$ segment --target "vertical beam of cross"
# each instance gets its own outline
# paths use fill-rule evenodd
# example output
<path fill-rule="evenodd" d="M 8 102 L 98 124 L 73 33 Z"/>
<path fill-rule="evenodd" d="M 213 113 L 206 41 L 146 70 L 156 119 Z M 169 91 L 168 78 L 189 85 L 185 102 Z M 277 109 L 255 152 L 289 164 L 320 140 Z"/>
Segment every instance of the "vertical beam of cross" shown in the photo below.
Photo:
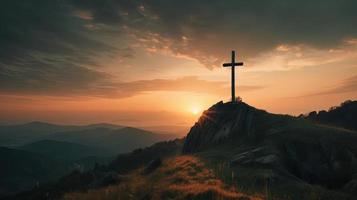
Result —
<path fill-rule="evenodd" d="M 225 63 L 224 62 L 223 67 L 231 67 L 231 101 L 234 102 L 236 101 L 235 94 L 235 66 L 243 66 L 243 62 L 236 62 L 235 59 L 235 52 L 236 51 L 232 50 L 231 59 L 231 63 Z"/>
<path fill-rule="evenodd" d="M 230 101 L 234 102 L 236 100 L 235 95 L 235 64 L 234 66 L 235 62 L 235 51 L 232 51 L 231 54 L 231 65 L 232 63 L 231 68 L 231 96 L 232 100 Z"/>

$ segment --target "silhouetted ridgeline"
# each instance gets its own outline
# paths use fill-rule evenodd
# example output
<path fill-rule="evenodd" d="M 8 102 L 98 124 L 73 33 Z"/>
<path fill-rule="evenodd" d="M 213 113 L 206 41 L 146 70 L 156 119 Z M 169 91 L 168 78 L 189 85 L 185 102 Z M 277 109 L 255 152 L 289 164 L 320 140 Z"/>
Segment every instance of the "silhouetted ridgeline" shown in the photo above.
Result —
<path fill-rule="evenodd" d="M 91 170 L 83 172 L 76 170 L 58 180 L 56 183 L 52 184 L 43 185 L 30 191 L 21 193 L 17 195 L 8 197 L 8 199 L 22 199 L 27 200 L 34 199 L 38 200 L 53 199 L 60 199 L 64 194 L 75 191 L 79 192 L 82 191 L 86 191 L 92 189 L 101 188 L 110 185 L 119 184 L 123 181 L 128 179 L 127 174 L 132 171 L 147 164 L 151 161 L 158 158 L 162 159 L 179 154 L 182 148 L 183 140 L 181 139 L 177 139 L 171 141 L 159 142 L 149 147 L 137 149 L 129 153 L 119 155 L 111 162 L 107 165 L 97 165 Z"/>
<path fill-rule="evenodd" d="M 219 172 L 227 181 L 235 183 L 243 187 L 253 188 L 259 191 L 264 191 L 268 183 L 270 191 L 277 196 L 289 195 L 290 199 L 314 199 L 310 193 L 318 193 L 318 199 L 352 199 L 352 195 L 357 194 L 357 137 L 357 132 L 327 126 L 323 126 L 301 118 L 285 115 L 273 114 L 250 106 L 242 102 L 238 103 L 227 103 L 219 102 L 204 112 L 198 121 L 191 129 L 186 138 L 183 148 L 183 153 L 197 155 L 211 162 L 213 166 L 217 166 Z M 334 109 L 336 113 L 341 113 L 344 119 L 350 120 L 346 114 L 354 110 L 354 102 L 349 102 L 344 104 L 339 108 Z M 331 188 L 335 193 L 328 192 Z M 323 188 L 319 187 L 314 188 L 317 184 Z M 233 173 L 236 178 L 231 178 Z M 351 124 L 349 120 L 346 124 Z"/>
<path fill-rule="evenodd" d="M 349 129 L 357 130 L 357 101 L 353 101 L 350 100 L 343 102 L 340 106 L 332 107 L 327 111 L 323 110 L 317 112 L 317 111 L 310 112 L 308 115 L 304 116 L 307 119 L 315 121 L 321 123 L 329 125 L 337 126 Z"/>
<path fill-rule="evenodd" d="M 146 148 L 141 148 L 129 153 L 119 155 L 109 164 L 96 165 L 93 170 L 84 172 L 76 171 L 62 178 L 54 184 L 43 185 L 29 192 L 19 194 L 13 199 L 133 199 L 171 199 L 175 200 L 194 199 L 287 199 L 298 200 L 302 199 L 349 200 L 356 199 L 357 193 L 357 131 L 323 125 L 303 118 L 286 115 L 273 114 L 253 107 L 243 102 L 231 103 L 218 102 L 203 113 L 184 139 L 158 143 Z M 355 102 L 347 102 L 327 113 L 342 109 L 344 114 L 342 119 L 350 120 L 345 113 L 353 112 Z"/>
<path fill-rule="evenodd" d="M 168 134 L 157 134 L 153 132 L 135 128 L 106 124 L 95 124 L 83 126 L 67 126 L 51 124 L 40 122 L 33 122 L 25 124 L 17 125 L 0 126 L 0 197 L 31 189 L 37 185 L 43 185 L 55 181 L 60 177 L 74 170 L 84 171 L 93 168 L 94 163 L 105 164 L 113 160 L 114 156 L 123 153 L 129 152 L 137 148 L 143 148 L 151 145 L 157 142 L 176 138 L 176 135 Z"/>

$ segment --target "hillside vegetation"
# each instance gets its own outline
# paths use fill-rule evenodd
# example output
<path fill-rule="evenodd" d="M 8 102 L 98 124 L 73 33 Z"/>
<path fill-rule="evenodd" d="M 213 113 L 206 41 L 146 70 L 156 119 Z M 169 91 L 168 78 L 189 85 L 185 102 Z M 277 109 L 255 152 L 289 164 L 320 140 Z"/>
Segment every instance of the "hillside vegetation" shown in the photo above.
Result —
<path fill-rule="evenodd" d="M 164 163 L 152 173 L 148 174 L 143 173 L 143 168 L 141 168 L 132 172 L 119 184 L 99 189 L 89 190 L 85 192 L 78 192 L 68 193 L 64 195 L 63 200 L 78 200 L 82 199 L 95 200 L 130 199 L 150 199 L 154 200 L 167 199 L 175 200 L 188 199 L 200 199 L 205 200 L 216 199 L 259 200 L 263 198 L 257 195 L 247 194 L 237 191 L 237 189 L 231 186 L 225 184 L 215 176 L 214 172 L 206 166 L 199 158 L 192 156 L 175 156 L 164 161 Z"/>

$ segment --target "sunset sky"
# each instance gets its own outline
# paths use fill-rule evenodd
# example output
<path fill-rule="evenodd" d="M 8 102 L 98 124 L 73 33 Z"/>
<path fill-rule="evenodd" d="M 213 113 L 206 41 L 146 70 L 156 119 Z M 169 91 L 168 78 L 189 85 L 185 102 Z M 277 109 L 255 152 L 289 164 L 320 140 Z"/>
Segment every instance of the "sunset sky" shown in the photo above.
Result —
<path fill-rule="evenodd" d="M 105 122 L 136 126 L 159 126 L 163 125 L 190 126 L 196 121 L 202 111 L 220 100 L 226 101 L 230 100 L 230 68 L 222 68 L 222 63 L 230 60 L 230 50 L 236 50 L 238 60 L 244 62 L 244 66 L 236 69 L 236 93 L 248 104 L 271 112 L 296 115 L 314 110 L 326 109 L 348 99 L 357 99 L 357 0 L 326 0 L 322 1 L 280 0 L 263 1 L 259 0 L 195 0 L 189 1 L 175 0 L 5 0 L 0 2 L 0 120 L 2 124 L 41 121 L 65 124 L 83 124 Z"/>

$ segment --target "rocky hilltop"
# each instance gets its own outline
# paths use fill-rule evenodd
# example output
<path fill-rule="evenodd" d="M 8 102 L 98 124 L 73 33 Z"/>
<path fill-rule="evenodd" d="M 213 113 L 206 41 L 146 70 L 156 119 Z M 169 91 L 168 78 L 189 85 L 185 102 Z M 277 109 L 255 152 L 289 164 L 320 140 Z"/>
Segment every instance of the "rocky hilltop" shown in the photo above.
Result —
<path fill-rule="evenodd" d="M 221 101 L 211 107 L 207 110 L 203 112 L 202 116 L 199 119 L 191 129 L 189 133 L 187 134 L 183 150 L 184 153 L 190 153 L 198 151 L 213 144 L 216 144 L 228 138 L 237 137 L 249 137 L 254 138 L 255 134 L 253 123 L 253 121 L 256 117 L 267 112 L 259 110 L 246 104 L 242 102 L 238 103 L 224 103 Z"/>
<path fill-rule="evenodd" d="M 237 169 L 237 174 L 244 168 L 254 175 L 254 184 L 259 185 L 259 181 L 267 180 L 281 191 L 288 185 L 294 185 L 294 188 L 305 188 L 309 184 L 322 186 L 326 188 L 345 192 L 349 194 L 357 194 L 357 133 L 345 129 L 317 124 L 305 119 L 284 115 L 273 114 L 252 107 L 243 102 L 235 103 L 226 103 L 220 102 L 207 109 L 191 129 L 186 138 L 183 148 L 183 153 L 200 155 L 210 160 L 217 160 L 226 161 L 232 170 Z M 253 177 L 249 177 L 246 181 L 251 181 Z"/>

